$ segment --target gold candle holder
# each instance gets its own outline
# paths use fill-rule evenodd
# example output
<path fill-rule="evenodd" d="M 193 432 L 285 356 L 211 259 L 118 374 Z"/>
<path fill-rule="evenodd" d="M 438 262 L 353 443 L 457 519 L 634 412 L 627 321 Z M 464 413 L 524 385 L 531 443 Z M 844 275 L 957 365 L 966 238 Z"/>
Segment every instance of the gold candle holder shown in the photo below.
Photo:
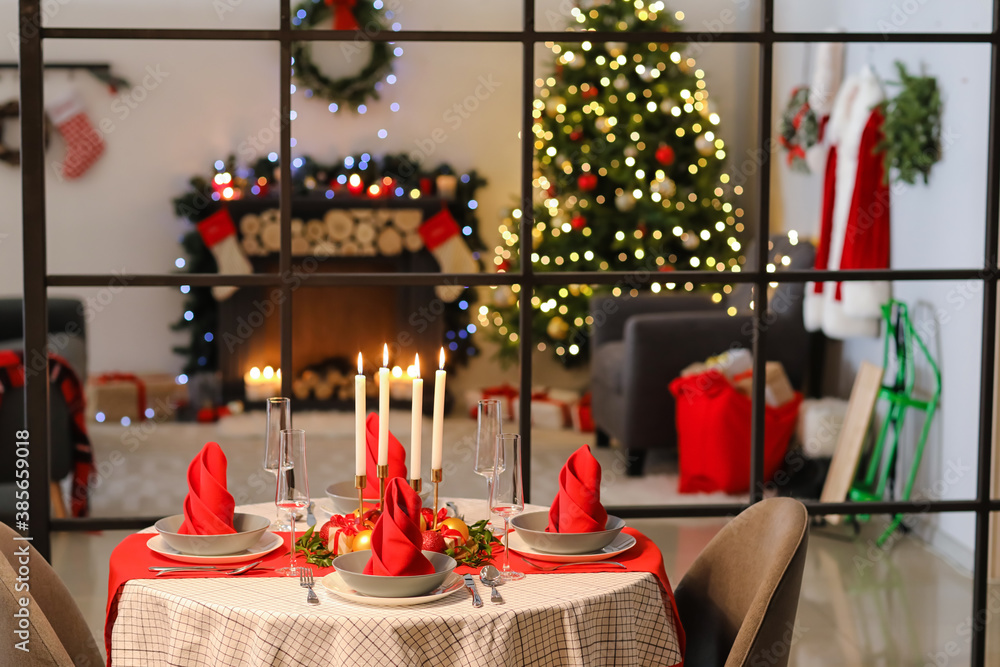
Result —
<path fill-rule="evenodd" d="M 355 485 L 358 495 L 358 514 L 357 521 L 360 525 L 364 511 L 364 500 L 363 495 L 367 482 L 366 475 L 355 475 Z"/>
<path fill-rule="evenodd" d="M 439 497 L 439 485 L 443 478 L 443 469 L 432 469 L 431 474 L 431 480 L 433 484 L 434 519 L 434 529 L 437 529 L 438 525 Z"/>
<path fill-rule="evenodd" d="M 388 475 L 388 465 L 377 465 L 377 474 L 379 481 L 379 495 L 380 501 L 384 510 L 385 490 L 386 482 Z"/>
<path fill-rule="evenodd" d="M 422 489 L 422 479 L 420 478 L 409 479 L 409 484 L 414 491 L 419 494 Z"/>

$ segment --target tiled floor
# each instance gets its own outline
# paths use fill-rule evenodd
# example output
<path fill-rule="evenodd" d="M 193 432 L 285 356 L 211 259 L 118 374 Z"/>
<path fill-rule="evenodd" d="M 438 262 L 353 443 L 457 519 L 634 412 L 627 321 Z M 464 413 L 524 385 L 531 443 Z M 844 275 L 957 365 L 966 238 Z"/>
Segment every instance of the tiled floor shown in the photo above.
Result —
<path fill-rule="evenodd" d="M 969 665 L 972 580 L 912 538 L 900 539 L 888 553 L 872 558 L 868 538 L 876 535 L 877 525 L 872 525 L 856 541 L 844 532 L 822 527 L 812 530 L 790 664 L 810 667 L 831 666 L 898 667 L 952 667 Z M 107 532 L 100 534 L 58 534 L 54 539 L 53 561 L 86 615 L 96 637 L 101 637 L 107 589 L 107 565 L 109 553 L 125 533 Z M 629 523 L 653 538 L 662 550 L 671 581 L 676 583 L 722 524 L 720 520 L 655 520 L 633 520 Z M 1000 664 L 1000 620 L 990 619 L 990 664 Z M 1000 599 L 1000 587 L 990 593 Z"/>

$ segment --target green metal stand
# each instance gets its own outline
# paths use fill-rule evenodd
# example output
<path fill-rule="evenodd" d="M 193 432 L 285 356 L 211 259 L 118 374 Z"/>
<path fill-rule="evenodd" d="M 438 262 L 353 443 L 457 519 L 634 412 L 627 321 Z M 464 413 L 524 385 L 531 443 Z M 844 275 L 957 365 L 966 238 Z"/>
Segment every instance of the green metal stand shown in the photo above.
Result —
<path fill-rule="evenodd" d="M 882 368 L 888 368 L 891 339 L 896 357 L 896 371 L 893 385 L 884 384 L 878 394 L 878 401 L 886 401 L 888 408 L 863 477 L 855 480 L 848 495 L 849 500 L 857 502 L 869 502 L 883 500 L 895 465 L 899 440 L 907 410 L 912 409 L 924 413 L 925 418 L 901 498 L 909 501 L 925 447 L 931 424 L 939 403 L 941 391 L 941 377 L 939 369 L 928 349 L 913 327 L 906 304 L 892 299 L 881 308 L 886 327 Z M 934 373 L 934 389 L 931 397 L 925 401 L 914 397 L 915 374 L 913 358 L 919 351 Z M 902 523 L 904 515 L 896 514 L 889 526 L 876 541 L 880 548 Z M 857 515 L 857 520 L 868 521 L 870 515 Z M 890 427 L 892 428 L 892 440 L 886 448 Z"/>

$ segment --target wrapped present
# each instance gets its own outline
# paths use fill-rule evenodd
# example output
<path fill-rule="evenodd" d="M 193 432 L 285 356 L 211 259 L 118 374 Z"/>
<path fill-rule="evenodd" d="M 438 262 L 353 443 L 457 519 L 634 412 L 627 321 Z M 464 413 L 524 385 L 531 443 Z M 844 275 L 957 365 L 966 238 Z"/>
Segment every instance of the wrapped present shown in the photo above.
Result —
<path fill-rule="evenodd" d="M 496 398 L 501 400 L 502 413 L 505 420 L 509 421 L 515 418 L 515 407 L 519 394 L 518 389 L 510 384 L 505 384 L 476 390 L 470 390 L 466 392 L 466 403 L 470 418 L 476 419 L 478 414 L 478 401 Z"/>
<path fill-rule="evenodd" d="M 173 376 L 165 374 L 138 374 L 116 372 L 103 374 L 89 378 L 87 389 L 88 417 L 96 420 L 98 414 L 104 415 L 99 421 L 120 421 L 124 418 L 134 421 L 141 421 L 147 419 L 162 421 L 173 418 L 179 406 L 187 402 L 186 386 L 178 384 Z"/>
<path fill-rule="evenodd" d="M 795 398 L 796 394 L 786 373 L 781 363 L 776 361 L 768 361 L 765 367 L 766 384 L 765 389 L 765 403 L 771 407 L 778 407 L 784 405 Z M 736 390 L 747 396 L 752 396 L 752 369 L 732 376 L 731 381 Z"/>
<path fill-rule="evenodd" d="M 593 419 L 591 402 L 592 398 L 590 391 L 586 393 L 570 406 L 570 413 L 573 429 L 578 432 L 594 432 L 595 428 Z"/>
<path fill-rule="evenodd" d="M 570 404 L 579 399 L 576 394 L 559 390 L 536 390 L 532 392 L 531 403 L 531 423 L 533 427 L 560 429 L 570 427 L 572 424 Z M 514 418 L 519 419 L 520 401 L 514 401 Z"/>

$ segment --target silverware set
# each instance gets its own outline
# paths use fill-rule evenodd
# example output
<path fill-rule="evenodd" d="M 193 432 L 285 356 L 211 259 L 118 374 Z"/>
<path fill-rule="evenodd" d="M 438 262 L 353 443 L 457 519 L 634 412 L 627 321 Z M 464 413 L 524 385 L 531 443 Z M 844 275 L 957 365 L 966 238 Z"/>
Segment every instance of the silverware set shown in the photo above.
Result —
<path fill-rule="evenodd" d="M 314 576 L 312 568 L 308 567 L 300 566 L 300 586 L 308 589 L 307 598 L 307 603 L 312 604 L 319 604 L 319 599 L 313 589 L 314 583 Z"/>
<path fill-rule="evenodd" d="M 160 567 L 149 567 L 149 571 L 156 572 L 156 577 L 166 574 L 178 572 L 195 572 L 202 571 L 235 576 L 241 575 L 257 568 L 263 560 L 257 561 L 234 569 L 230 569 L 216 566 L 182 566 Z M 261 572 L 272 568 L 260 568 Z"/>

